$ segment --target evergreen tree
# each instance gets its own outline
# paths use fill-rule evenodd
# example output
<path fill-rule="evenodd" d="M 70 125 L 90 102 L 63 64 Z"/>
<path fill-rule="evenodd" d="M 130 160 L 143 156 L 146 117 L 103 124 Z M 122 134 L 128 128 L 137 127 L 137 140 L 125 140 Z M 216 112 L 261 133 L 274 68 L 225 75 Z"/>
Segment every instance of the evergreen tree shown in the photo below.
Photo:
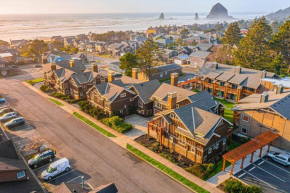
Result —
<path fill-rule="evenodd" d="M 230 24 L 227 29 L 225 33 L 225 35 L 222 40 L 223 42 L 223 44 L 226 44 L 231 48 L 235 47 L 233 46 L 238 46 L 239 43 L 241 39 L 241 35 L 240 28 L 237 22 L 234 22 Z"/>
<path fill-rule="evenodd" d="M 270 59 L 271 54 L 270 50 L 269 41 L 272 31 L 270 26 L 268 24 L 265 17 L 260 18 L 262 19 L 256 19 L 251 25 L 248 30 L 246 37 L 242 38 L 238 47 L 239 48 L 234 51 L 234 61 L 236 65 L 238 65 L 249 68 L 255 69 L 259 69 L 272 70 L 268 68 L 270 68 L 269 61 L 271 61 L 271 57 Z"/>
<path fill-rule="evenodd" d="M 119 59 L 120 63 L 120 69 L 125 70 L 125 75 L 128 76 L 132 76 L 132 68 L 138 67 L 137 66 L 137 57 L 136 55 L 129 52 L 128 52 Z"/>

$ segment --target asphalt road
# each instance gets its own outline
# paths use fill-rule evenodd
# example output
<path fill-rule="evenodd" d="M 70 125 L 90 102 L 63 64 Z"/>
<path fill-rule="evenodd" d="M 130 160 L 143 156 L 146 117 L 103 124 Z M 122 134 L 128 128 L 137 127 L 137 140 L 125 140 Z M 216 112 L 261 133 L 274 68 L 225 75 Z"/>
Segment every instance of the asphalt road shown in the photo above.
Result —
<path fill-rule="evenodd" d="M 23 76 L 19 76 L 6 79 L 0 79 L 0 92 L 26 119 L 31 124 L 35 126 L 40 135 L 55 147 L 60 155 L 69 159 L 72 166 L 87 177 L 88 181 L 94 188 L 111 182 L 115 183 L 121 193 L 127 192 L 131 193 L 140 192 L 158 192 L 162 193 L 177 192 L 179 193 L 190 192 L 189 190 L 175 181 L 165 175 L 150 165 L 144 162 L 126 150 L 120 147 L 90 127 L 44 98 L 35 93 L 28 88 L 21 84 L 19 80 L 23 80 Z M 37 77 L 41 73 L 36 73 L 32 76 Z M 29 73 L 26 78 L 30 78 Z"/>

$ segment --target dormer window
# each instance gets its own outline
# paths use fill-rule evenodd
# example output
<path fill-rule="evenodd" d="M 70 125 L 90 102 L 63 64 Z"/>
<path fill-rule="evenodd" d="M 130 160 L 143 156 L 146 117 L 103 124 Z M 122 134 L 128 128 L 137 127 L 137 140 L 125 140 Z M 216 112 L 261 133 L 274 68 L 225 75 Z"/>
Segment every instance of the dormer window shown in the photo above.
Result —
<path fill-rule="evenodd" d="M 121 99 L 122 98 L 126 97 L 126 93 L 122 93 L 121 95 Z"/>
<path fill-rule="evenodd" d="M 175 117 L 173 112 L 172 114 L 171 112 L 170 117 L 174 119 Z"/>

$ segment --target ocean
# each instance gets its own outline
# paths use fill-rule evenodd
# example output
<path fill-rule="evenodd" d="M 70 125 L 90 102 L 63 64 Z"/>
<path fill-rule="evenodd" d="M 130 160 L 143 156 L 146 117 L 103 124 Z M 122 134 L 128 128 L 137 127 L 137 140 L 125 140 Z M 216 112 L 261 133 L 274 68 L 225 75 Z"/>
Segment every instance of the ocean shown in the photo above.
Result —
<path fill-rule="evenodd" d="M 225 22 L 223 21 L 206 20 L 206 15 L 209 13 L 198 13 L 200 20 L 194 21 L 195 13 L 165 13 L 165 20 L 158 20 L 160 13 L 111 13 L 101 14 L 95 13 L 97 14 L 38 14 L 28 15 L 30 14 L 22 15 L 0 15 L 0 39 L 8 41 L 18 39 L 28 39 L 45 38 L 58 35 L 64 36 L 75 35 L 82 33 L 94 32 L 95 33 L 103 33 L 109 31 L 124 31 L 128 30 L 137 31 L 142 31 L 151 26 L 176 25 L 185 25 L 197 23 L 208 23 Z M 242 19 L 254 19 L 255 17 L 259 17 L 267 13 L 228 13 L 236 19 L 227 21 L 229 22 Z"/>

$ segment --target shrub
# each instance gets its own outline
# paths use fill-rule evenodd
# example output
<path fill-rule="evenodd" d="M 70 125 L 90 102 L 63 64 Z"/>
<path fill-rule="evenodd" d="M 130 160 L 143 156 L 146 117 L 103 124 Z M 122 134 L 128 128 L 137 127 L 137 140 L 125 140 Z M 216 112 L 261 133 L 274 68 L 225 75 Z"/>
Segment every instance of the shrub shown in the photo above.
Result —
<path fill-rule="evenodd" d="M 108 126 L 121 133 L 124 133 L 132 129 L 132 125 L 130 124 L 124 123 L 122 118 L 121 118 L 117 116 L 112 116 L 114 117 L 106 118 L 105 118 L 101 120 L 102 122 L 103 123 Z"/>
<path fill-rule="evenodd" d="M 206 179 L 209 174 L 210 173 L 215 169 L 215 165 L 211 163 L 207 164 L 196 164 L 190 167 L 184 169 L 187 171 L 198 177 L 203 180 Z"/>
<path fill-rule="evenodd" d="M 33 86 L 35 84 L 32 80 L 28 80 L 27 83 Z"/>
<path fill-rule="evenodd" d="M 1 98 L 3 98 L 1 94 L 0 97 Z"/>
<path fill-rule="evenodd" d="M 42 85 L 40 88 L 40 89 L 42 92 L 46 92 L 48 90 L 48 86 L 46 85 Z"/>
<path fill-rule="evenodd" d="M 163 153 L 162 151 L 159 155 L 163 157 L 171 162 L 175 164 L 177 164 L 176 160 L 174 158 L 173 159 L 171 155 L 163 151 Z"/>
<path fill-rule="evenodd" d="M 73 103 L 77 103 L 81 101 L 84 101 L 84 99 L 72 99 L 68 101 L 68 102 L 72 104 Z"/>
<path fill-rule="evenodd" d="M 253 186 L 248 186 L 239 181 L 235 179 L 229 179 L 225 181 L 224 191 L 228 193 L 235 193 L 239 192 L 246 193 L 262 193 L 262 191 L 261 187 L 256 186 L 252 185 Z"/>

